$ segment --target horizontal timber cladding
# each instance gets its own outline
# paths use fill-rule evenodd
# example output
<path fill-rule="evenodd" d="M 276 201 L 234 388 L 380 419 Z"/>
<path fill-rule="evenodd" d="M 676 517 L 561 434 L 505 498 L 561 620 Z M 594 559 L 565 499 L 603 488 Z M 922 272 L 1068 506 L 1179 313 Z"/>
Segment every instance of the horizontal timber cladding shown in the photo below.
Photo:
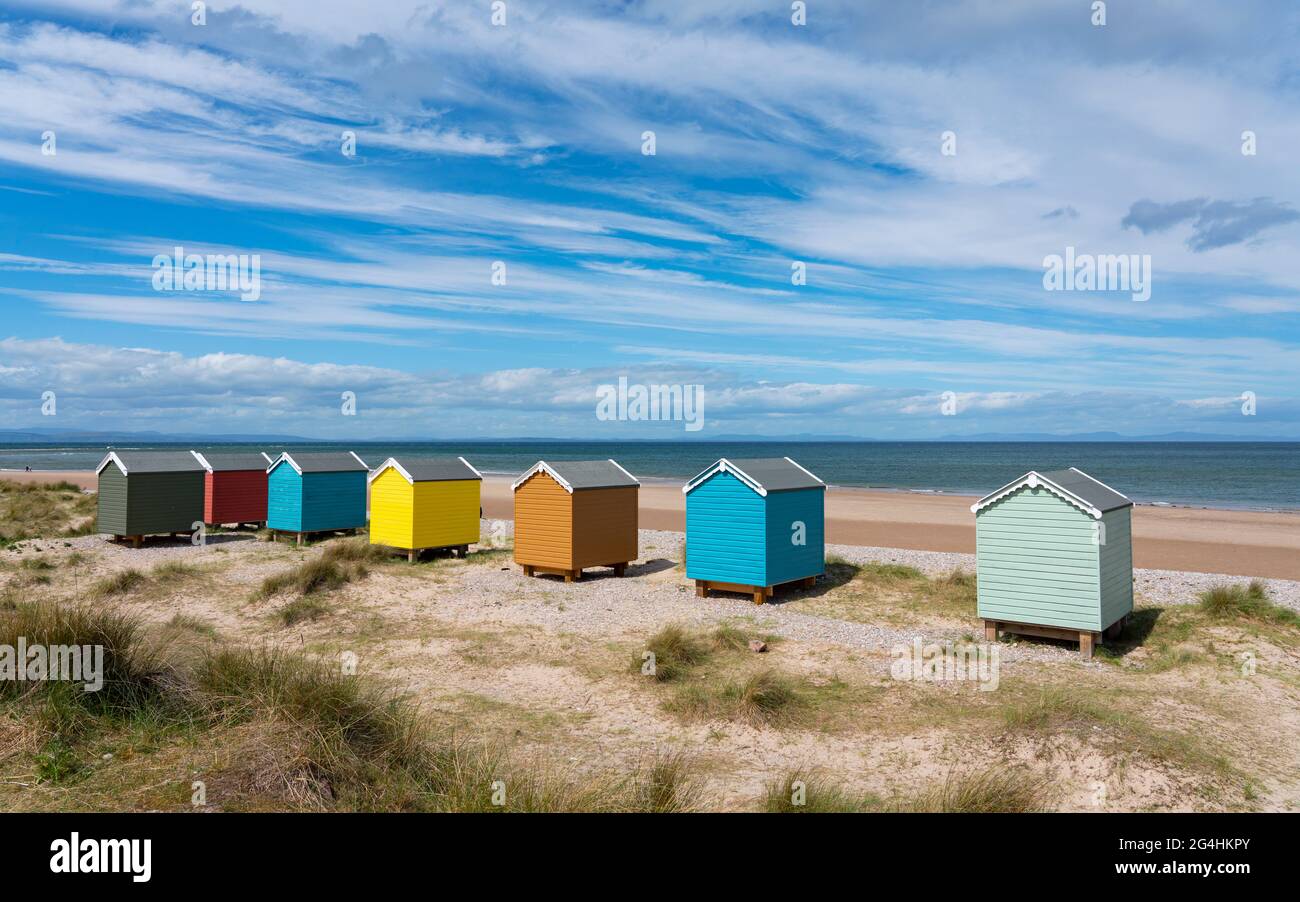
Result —
<path fill-rule="evenodd" d="M 1098 520 L 1042 487 L 1023 487 L 980 510 L 977 515 L 977 558 L 978 614 L 983 619 L 1094 631 L 1102 630 L 1100 560 L 1098 552 Z"/>
<path fill-rule="evenodd" d="M 1131 532 L 1131 507 L 1108 511 L 1103 517 L 1105 543 L 1100 548 L 1101 572 L 1101 613 L 1103 628 L 1131 613 L 1133 606 L 1133 586 Z"/>
<path fill-rule="evenodd" d="M 403 482 L 412 491 L 414 498 L 413 525 L 413 545 L 403 547 L 430 548 L 474 544 L 480 541 L 481 480 L 418 481 L 413 485 Z"/>
<path fill-rule="evenodd" d="M 638 558 L 638 487 L 631 486 L 577 490 L 572 495 L 572 567 L 576 569 L 634 561 Z"/>
<path fill-rule="evenodd" d="M 764 499 L 729 472 L 718 472 L 693 488 L 686 497 L 686 555 L 688 579 L 767 586 L 767 523 Z"/>
<path fill-rule="evenodd" d="M 204 475 L 202 471 L 123 474 L 114 463 L 110 463 L 99 473 L 98 530 L 102 533 L 117 535 L 145 535 L 163 533 L 188 533 L 194 530 L 196 522 L 202 521 L 204 510 Z"/>
<path fill-rule="evenodd" d="M 264 470 L 245 471 L 221 471 L 205 473 L 205 500 L 204 521 L 209 524 L 252 522 L 259 522 L 267 520 L 267 476 Z"/>
<path fill-rule="evenodd" d="M 389 467 L 370 484 L 370 542 L 374 544 L 407 549 L 416 548 L 413 537 L 414 517 L 414 495 L 412 487 L 396 469 Z"/>
<path fill-rule="evenodd" d="M 370 540 L 372 544 L 408 549 L 433 548 L 474 544 L 480 540 L 480 480 L 438 480 L 410 482 L 394 467 L 387 467 L 370 484 Z"/>
<path fill-rule="evenodd" d="M 575 564 L 573 556 L 573 497 L 546 472 L 540 471 L 531 476 L 514 491 L 515 537 L 514 558 L 517 564 L 571 570 L 580 565 Z"/>
<path fill-rule="evenodd" d="M 301 532 L 312 532 L 365 527 L 366 523 L 366 470 L 341 472 L 307 472 L 302 475 L 303 490 L 302 495 Z M 284 464 L 276 468 L 276 472 L 291 468 Z"/>
<path fill-rule="evenodd" d="M 97 498 L 98 510 L 97 529 L 99 533 L 114 535 L 128 535 L 127 522 L 127 477 L 114 463 L 110 463 L 99 473 Z"/>
<path fill-rule="evenodd" d="M 303 485 L 301 477 L 288 464 L 281 464 L 268 474 L 268 507 L 267 526 L 272 529 L 295 532 L 302 531 L 302 505 Z"/>
<path fill-rule="evenodd" d="M 766 576 L 764 585 L 777 585 L 824 573 L 824 488 L 771 492 L 765 498 L 767 525 Z"/>

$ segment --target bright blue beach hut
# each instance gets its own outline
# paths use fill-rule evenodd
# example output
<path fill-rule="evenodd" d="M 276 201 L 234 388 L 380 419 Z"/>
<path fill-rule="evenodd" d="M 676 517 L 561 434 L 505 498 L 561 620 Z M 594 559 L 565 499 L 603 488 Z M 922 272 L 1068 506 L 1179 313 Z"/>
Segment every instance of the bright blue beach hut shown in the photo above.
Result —
<path fill-rule="evenodd" d="M 300 545 L 304 534 L 340 530 L 358 530 L 367 524 L 367 476 L 370 468 L 353 452 L 295 453 L 283 452 L 268 467 L 268 506 L 267 527 L 272 530 L 296 534 Z"/>
<path fill-rule="evenodd" d="M 752 594 L 757 605 L 772 597 L 775 587 L 793 583 L 811 586 L 824 571 L 824 482 L 788 457 L 734 460 L 720 459 L 682 487 L 686 498 L 686 552 L 687 578 L 695 580 L 698 597 L 708 597 L 709 590 L 736 591 Z"/>

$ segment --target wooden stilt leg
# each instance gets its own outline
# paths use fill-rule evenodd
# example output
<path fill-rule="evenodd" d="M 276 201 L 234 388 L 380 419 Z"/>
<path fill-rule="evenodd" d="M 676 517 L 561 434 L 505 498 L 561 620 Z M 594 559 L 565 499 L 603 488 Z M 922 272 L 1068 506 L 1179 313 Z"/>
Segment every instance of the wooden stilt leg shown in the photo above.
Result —
<path fill-rule="evenodd" d="M 303 533 L 299 532 L 296 537 L 296 543 L 298 547 L 301 547 L 303 543 Z"/>
<path fill-rule="evenodd" d="M 1094 634 L 1091 632 L 1079 632 L 1080 650 L 1080 655 L 1083 660 L 1091 660 L 1093 655 L 1094 643 Z"/>
<path fill-rule="evenodd" d="M 534 573 L 533 567 L 529 565 L 524 565 L 523 568 L 524 575 L 527 577 L 533 577 Z"/>
<path fill-rule="evenodd" d="M 132 537 L 132 544 L 134 548 L 141 548 L 143 543 L 143 536 L 137 535 Z"/>
<path fill-rule="evenodd" d="M 766 592 L 762 587 L 754 589 L 753 598 L 755 604 L 760 605 L 764 603 L 766 596 Z"/>
<path fill-rule="evenodd" d="M 413 550 L 408 550 L 407 554 L 408 562 L 411 563 L 415 563 L 417 559 L 417 551 Z"/>
<path fill-rule="evenodd" d="M 697 580 L 696 583 L 696 593 L 697 597 L 704 598 L 708 598 L 708 588 L 706 582 Z"/>
<path fill-rule="evenodd" d="M 567 583 L 571 583 L 575 581 L 575 575 L 573 571 L 569 570 L 564 572 L 564 581 Z"/>
<path fill-rule="evenodd" d="M 624 577 L 626 572 L 627 562 L 619 563 L 614 565 L 614 573 L 616 577 Z"/>
<path fill-rule="evenodd" d="M 985 641 L 992 642 L 997 641 L 998 633 L 998 626 L 996 621 L 984 620 Z"/>

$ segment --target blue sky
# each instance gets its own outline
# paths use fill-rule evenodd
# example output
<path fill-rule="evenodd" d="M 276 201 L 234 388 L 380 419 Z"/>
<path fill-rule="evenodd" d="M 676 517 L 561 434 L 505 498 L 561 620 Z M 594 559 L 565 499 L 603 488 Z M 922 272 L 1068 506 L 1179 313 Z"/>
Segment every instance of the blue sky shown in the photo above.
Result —
<path fill-rule="evenodd" d="M 905 4 L 809 0 L 806 26 L 793 25 L 789 2 L 506 2 L 506 24 L 494 26 L 490 2 L 358 4 L 315 0 L 214 0 L 197 26 L 188 1 L 49 0 L 0 7 L 0 407 L 6 427 L 293 432 L 324 437 L 467 436 L 682 437 L 682 422 L 601 422 L 595 417 L 596 386 L 617 381 L 704 386 L 704 434 L 834 434 L 903 439 L 986 432 L 1195 431 L 1247 436 L 1300 436 L 1300 217 L 1295 208 L 1300 139 L 1299 10 L 1291 2 L 1110 1 L 1101 27 L 1083 0 Z M 155 292 L 152 260 L 179 245 L 188 252 L 260 254 L 262 297 L 244 302 L 231 292 Z M 1150 255 L 1151 300 L 1137 303 L 1126 291 L 1045 291 L 1043 259 L 1070 247 L 1080 254 Z M 357 394 L 357 417 L 339 414 L 343 391 Z M 40 416 L 44 391 L 57 393 L 57 416 Z M 341 153 L 343 131 L 356 133 L 356 156 Z M 506 263 L 506 285 L 491 284 L 493 261 Z M 806 264 L 807 284 L 791 284 L 794 261 Z M 1255 416 L 1242 415 L 1242 393 L 1254 393 Z M 644 132 L 655 132 L 655 155 L 642 153 Z"/>

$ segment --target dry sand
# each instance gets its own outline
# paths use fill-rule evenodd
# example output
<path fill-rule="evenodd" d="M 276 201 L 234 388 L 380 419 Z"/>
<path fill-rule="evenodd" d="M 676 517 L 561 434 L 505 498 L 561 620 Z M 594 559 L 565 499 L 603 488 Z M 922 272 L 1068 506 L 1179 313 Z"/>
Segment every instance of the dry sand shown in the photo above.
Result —
<path fill-rule="evenodd" d="M 1136 506 L 1133 513 L 1134 565 L 1140 568 L 1300 580 L 1300 512 L 1266 512 L 1204 508 Z M 975 553 L 974 517 L 969 508 L 973 499 L 967 496 L 899 492 L 837 487 L 828 491 L 826 511 L 827 542 L 844 545 L 946 552 Z M 647 482 L 640 491 L 640 526 L 644 529 L 684 532 L 684 498 L 677 483 Z M 487 476 L 483 486 L 484 517 L 510 520 L 513 515 L 509 477 Z M 2 471 L 0 478 L 24 482 L 70 481 L 87 489 L 95 489 L 95 473 L 82 471 L 53 471 L 27 472 Z"/>

